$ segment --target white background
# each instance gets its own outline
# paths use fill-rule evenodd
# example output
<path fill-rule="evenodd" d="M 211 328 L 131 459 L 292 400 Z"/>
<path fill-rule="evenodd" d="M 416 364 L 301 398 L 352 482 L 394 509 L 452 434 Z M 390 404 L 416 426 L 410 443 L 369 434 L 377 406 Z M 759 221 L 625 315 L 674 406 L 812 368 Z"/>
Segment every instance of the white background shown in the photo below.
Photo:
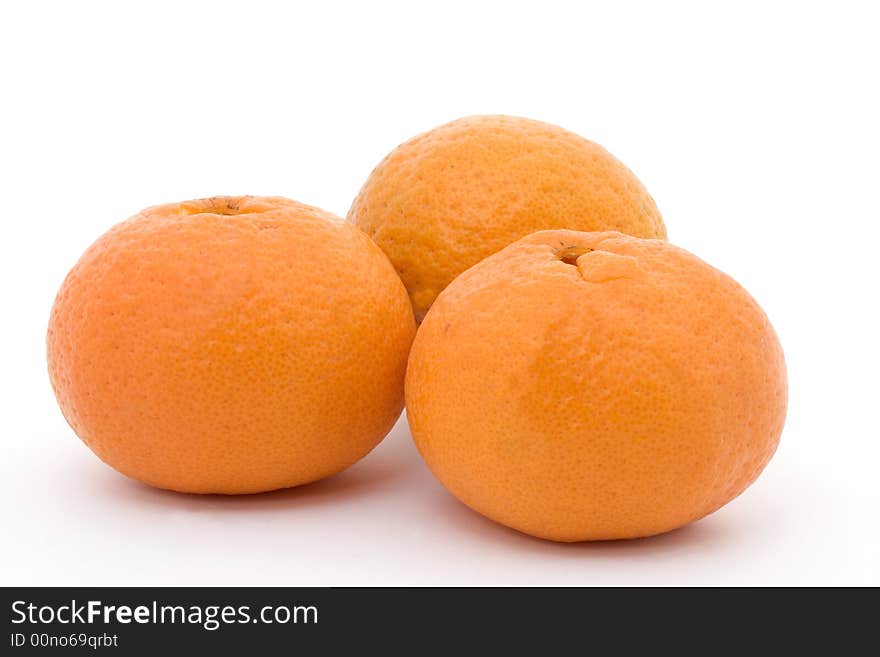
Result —
<path fill-rule="evenodd" d="M 0 10 L 0 184 L 2 188 L 2 419 L 0 584 L 238 584 L 269 585 L 440 584 L 880 584 L 877 312 L 880 162 L 877 19 L 868 3 L 731 3 L 725 11 L 709 3 L 532 3 L 311 3 L 312 9 L 251 0 L 240 3 L 5 2 Z M 652 192 L 667 222 L 670 239 L 737 278 L 763 305 L 779 332 L 790 370 L 790 410 L 780 450 L 758 482 L 730 505 L 696 525 L 649 540 L 564 546 L 529 538 L 484 520 L 446 494 L 421 463 L 403 420 L 370 456 L 340 476 L 300 489 L 240 498 L 186 496 L 145 488 L 101 464 L 67 427 L 55 403 L 45 369 L 44 336 L 53 294 L 82 251 L 108 227 L 150 204 L 221 194 L 280 194 L 343 214 L 373 166 L 395 145 L 442 122 L 473 113 L 514 113 L 560 124 L 602 144 L 632 168 Z"/>

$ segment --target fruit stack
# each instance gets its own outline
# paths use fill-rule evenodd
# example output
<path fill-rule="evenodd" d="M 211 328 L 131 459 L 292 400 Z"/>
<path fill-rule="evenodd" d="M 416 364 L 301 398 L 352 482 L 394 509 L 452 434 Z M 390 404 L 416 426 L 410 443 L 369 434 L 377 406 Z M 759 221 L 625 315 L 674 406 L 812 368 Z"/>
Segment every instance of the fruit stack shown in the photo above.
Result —
<path fill-rule="evenodd" d="M 556 542 L 632 538 L 667 532 L 713 512 L 740 494 L 763 470 L 777 447 L 785 418 L 787 387 L 783 352 L 765 313 L 735 280 L 666 240 L 666 229 L 654 201 L 631 171 L 597 144 L 547 123 L 505 116 L 463 118 L 416 137 L 391 152 L 368 177 L 345 221 L 316 208 L 278 197 L 219 197 L 151 207 L 112 228 L 88 249 L 66 278 L 54 303 L 47 339 L 50 379 L 65 419 L 95 454 L 118 471 L 153 486 L 189 493 L 244 494 L 300 485 L 338 473 L 366 455 L 387 434 L 405 405 L 413 439 L 433 474 L 463 503 L 500 524 Z"/>

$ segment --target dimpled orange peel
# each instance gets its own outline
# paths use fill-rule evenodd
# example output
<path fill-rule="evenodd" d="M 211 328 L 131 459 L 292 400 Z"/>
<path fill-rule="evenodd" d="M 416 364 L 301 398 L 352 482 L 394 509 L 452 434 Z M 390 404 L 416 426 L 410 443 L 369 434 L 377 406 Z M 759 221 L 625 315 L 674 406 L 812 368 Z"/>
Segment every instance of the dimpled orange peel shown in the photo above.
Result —
<path fill-rule="evenodd" d="M 402 410 L 404 371 L 416 325 L 405 289 L 385 255 L 358 229 L 319 209 L 278 197 L 219 197 L 151 207 L 105 233 L 84 254 L 61 286 L 52 311 L 47 340 L 50 378 L 61 409 L 75 432 L 101 459 L 124 474 L 157 487 L 192 493 L 253 493 L 306 483 L 337 473 L 367 454 L 386 434 Z"/>
<path fill-rule="evenodd" d="M 408 289 L 419 322 L 440 292 L 461 272 L 521 237 L 541 229 L 615 230 L 643 238 L 666 238 L 666 230 L 653 199 L 632 172 L 599 145 L 557 126 L 524 118 L 488 115 L 462 118 L 415 137 L 391 152 L 372 172 L 351 207 L 347 218 L 368 233 L 390 258 Z"/>
<path fill-rule="evenodd" d="M 763 310 L 737 282 L 686 251 L 659 240 L 640 239 L 613 232 L 592 233 L 558 230 L 531 234 L 467 270 L 442 292 L 421 325 L 411 352 L 406 380 L 407 414 L 416 445 L 432 471 L 451 493 L 480 514 L 530 535 L 558 541 L 634 538 L 665 532 L 704 517 L 733 499 L 755 480 L 775 451 L 783 425 L 787 398 L 786 371 L 780 344 Z"/>

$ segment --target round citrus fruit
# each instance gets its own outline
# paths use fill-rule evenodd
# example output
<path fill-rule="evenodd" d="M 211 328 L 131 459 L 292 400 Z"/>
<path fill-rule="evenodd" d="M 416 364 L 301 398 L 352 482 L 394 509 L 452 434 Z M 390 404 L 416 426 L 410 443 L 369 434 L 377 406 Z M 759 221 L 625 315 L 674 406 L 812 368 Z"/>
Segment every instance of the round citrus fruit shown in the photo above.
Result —
<path fill-rule="evenodd" d="M 655 203 L 633 173 L 599 145 L 556 126 L 532 120 L 506 116 L 475 116 L 454 121 L 414 138 L 395 149 L 372 172 L 351 207 L 347 218 L 371 236 L 392 260 L 410 295 L 419 322 L 438 294 L 461 272 L 521 237 L 541 229 L 615 230 L 639 237 L 664 239 L 667 233 Z"/>
<path fill-rule="evenodd" d="M 633 538 L 665 532 L 705 516 L 739 495 L 761 472 L 777 446 L 784 420 L 787 392 L 783 352 L 763 310 L 736 281 L 683 250 L 659 240 L 643 240 L 614 232 L 590 233 L 560 230 L 538 232 L 518 241 L 463 273 L 440 295 L 420 327 L 410 355 L 406 383 L 407 414 L 416 444 L 434 474 L 461 501 L 491 519 L 537 537 L 561 541 Z"/>
<path fill-rule="evenodd" d="M 359 230 L 316 208 L 282 198 L 218 197 L 150 208 L 111 229 L 87 250 L 63 283 L 53 308 L 48 331 L 48 362 L 51 381 L 61 409 L 75 432 L 101 459 L 124 474 L 157 487 L 192 493 L 252 493 L 307 483 L 338 472 L 364 456 L 383 438 L 401 412 L 406 359 L 416 327 L 405 289 L 385 255 Z"/>

